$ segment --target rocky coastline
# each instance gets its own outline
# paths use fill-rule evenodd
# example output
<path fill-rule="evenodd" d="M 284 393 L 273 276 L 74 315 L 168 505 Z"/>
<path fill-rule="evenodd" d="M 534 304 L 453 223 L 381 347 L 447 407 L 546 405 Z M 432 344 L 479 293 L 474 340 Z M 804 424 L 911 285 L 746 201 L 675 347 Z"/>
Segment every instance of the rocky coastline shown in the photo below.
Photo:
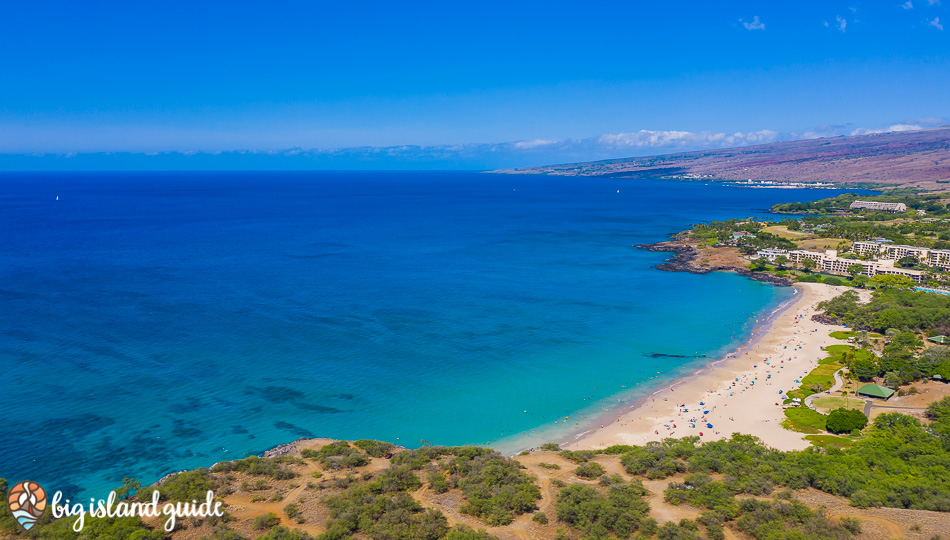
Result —
<path fill-rule="evenodd" d="M 635 247 L 656 252 L 671 252 L 676 254 L 654 267 L 658 269 L 673 272 L 688 272 L 696 274 L 703 274 L 718 271 L 724 271 L 733 272 L 753 280 L 765 282 L 781 286 L 790 286 L 794 283 L 791 279 L 778 277 L 770 274 L 754 272 L 748 269 L 734 266 L 698 266 L 694 263 L 700 252 L 694 247 L 689 245 L 664 242 L 650 244 L 640 244 Z"/>

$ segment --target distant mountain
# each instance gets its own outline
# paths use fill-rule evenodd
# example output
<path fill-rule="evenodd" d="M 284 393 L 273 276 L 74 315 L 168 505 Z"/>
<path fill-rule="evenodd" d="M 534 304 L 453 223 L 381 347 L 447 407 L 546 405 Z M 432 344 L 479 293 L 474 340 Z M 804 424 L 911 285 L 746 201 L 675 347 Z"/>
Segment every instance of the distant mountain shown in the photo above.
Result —
<path fill-rule="evenodd" d="M 950 126 L 927 130 L 873 134 L 783 142 L 729 149 L 700 151 L 654 156 L 503 170 L 497 172 L 516 174 L 541 174 L 576 176 L 663 177 L 732 180 L 766 180 L 782 182 L 832 182 L 836 184 L 882 184 L 894 186 L 912 186 L 929 190 L 950 189 L 950 179 Z"/>

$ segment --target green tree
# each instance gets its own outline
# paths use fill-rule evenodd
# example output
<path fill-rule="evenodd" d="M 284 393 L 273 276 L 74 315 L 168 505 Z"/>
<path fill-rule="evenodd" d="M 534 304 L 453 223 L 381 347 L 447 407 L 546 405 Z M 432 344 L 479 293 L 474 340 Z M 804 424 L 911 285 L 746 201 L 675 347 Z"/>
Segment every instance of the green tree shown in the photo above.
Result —
<path fill-rule="evenodd" d="M 750 270 L 755 271 L 763 271 L 767 269 L 768 261 L 764 258 L 757 258 L 751 262 L 750 267 L 749 265 Z"/>
<path fill-rule="evenodd" d="M 864 267 L 859 264 L 852 264 L 847 267 L 847 273 L 851 275 L 853 280 L 855 278 L 864 271 Z"/>
<path fill-rule="evenodd" d="M 788 257 L 787 257 L 783 255 L 779 255 L 779 256 L 775 258 L 775 263 L 779 268 L 784 269 L 786 265 L 787 265 L 789 261 Z"/>
<path fill-rule="evenodd" d="M 816 268 L 817 264 L 815 260 L 809 258 L 805 258 L 801 260 L 801 264 L 805 271 L 810 272 Z"/>
<path fill-rule="evenodd" d="M 912 256 L 907 256 L 901 258 L 897 260 L 895 264 L 900 267 L 907 268 L 912 268 L 918 265 L 920 261 L 916 257 Z"/>
<path fill-rule="evenodd" d="M 864 414 L 860 411 L 852 409 L 839 408 L 830 412 L 826 421 L 826 429 L 832 433 L 848 433 L 862 429 L 867 425 L 868 421 Z"/>
<path fill-rule="evenodd" d="M 911 289 L 914 285 L 913 281 L 909 278 L 905 276 L 891 275 L 884 275 L 882 274 L 873 276 L 870 280 L 870 284 L 876 288 L 891 289 Z"/>

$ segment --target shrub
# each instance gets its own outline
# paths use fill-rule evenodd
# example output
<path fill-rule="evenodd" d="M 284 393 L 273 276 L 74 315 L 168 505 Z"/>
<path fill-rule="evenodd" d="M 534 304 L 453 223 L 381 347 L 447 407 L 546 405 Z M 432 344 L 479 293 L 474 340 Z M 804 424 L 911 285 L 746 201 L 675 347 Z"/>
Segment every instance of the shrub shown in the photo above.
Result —
<path fill-rule="evenodd" d="M 608 530 L 621 538 L 627 538 L 642 527 L 650 506 L 642 499 L 647 492 L 638 481 L 608 489 L 606 497 L 592 486 L 580 484 L 571 485 L 561 490 L 558 494 L 556 506 L 556 513 L 559 520 L 574 526 L 590 537 L 607 537 Z"/>
<path fill-rule="evenodd" d="M 381 458 L 391 451 L 396 446 L 391 443 L 374 440 L 361 439 L 354 442 L 353 445 L 361 449 L 369 455 L 376 458 Z"/>
<path fill-rule="evenodd" d="M 538 464 L 539 466 L 545 469 L 554 470 L 559 470 L 562 468 L 557 464 L 553 464 L 542 462 Z"/>
<path fill-rule="evenodd" d="M 281 523 L 279 516 L 271 512 L 255 517 L 252 524 L 254 528 L 259 530 L 270 529 L 277 526 Z"/>
<path fill-rule="evenodd" d="M 353 468 L 364 466 L 369 463 L 369 459 L 364 453 L 357 449 L 353 448 L 345 441 L 338 441 L 326 445 L 314 454 L 310 454 L 321 463 L 326 468 L 330 469 Z"/>
<path fill-rule="evenodd" d="M 459 456 L 452 460 L 447 467 L 448 472 L 459 477 L 458 485 L 468 501 L 459 508 L 461 512 L 485 519 L 492 526 L 507 525 L 517 516 L 534 510 L 536 501 L 542 497 L 533 477 L 522 472 L 522 466 L 517 461 L 509 459 L 493 451 L 487 454 L 479 455 L 469 458 L 465 455 Z"/>
<path fill-rule="evenodd" d="M 843 283 L 845 282 L 841 279 L 836 277 L 826 277 L 823 279 L 823 283 L 827 285 L 838 286 L 845 284 Z"/>
<path fill-rule="evenodd" d="M 481 529 L 477 531 L 463 524 L 458 524 L 445 536 L 445 540 L 498 540 L 498 538 Z"/>
<path fill-rule="evenodd" d="M 296 529 L 290 530 L 281 526 L 273 528 L 265 534 L 256 538 L 256 540 L 313 540 L 312 536 L 302 531 Z"/>
<path fill-rule="evenodd" d="M 850 433 L 850 432 L 863 429 L 867 424 L 868 420 L 861 411 L 850 409 L 840 408 L 830 412 L 826 420 L 826 430 L 832 433 Z"/>
<path fill-rule="evenodd" d="M 598 478 L 606 472 L 603 466 L 594 462 L 588 462 L 582 464 L 575 469 L 575 474 L 580 477 L 590 479 Z"/>
<path fill-rule="evenodd" d="M 552 451 L 559 451 L 561 450 L 558 444 L 553 442 L 549 442 L 542 444 L 540 447 L 541 450 Z"/>
<path fill-rule="evenodd" d="M 300 509 L 298 505 L 294 503 L 289 503 L 291 504 L 286 505 L 283 510 L 286 515 L 290 518 L 294 518 L 300 515 Z"/>
<path fill-rule="evenodd" d="M 548 524 L 549 520 L 544 512 L 536 512 L 532 517 L 532 521 L 541 524 Z"/>
<path fill-rule="evenodd" d="M 161 500 L 185 501 L 205 499 L 207 492 L 217 490 L 221 484 L 211 476 L 206 468 L 182 472 L 174 475 L 167 479 L 159 487 L 148 487 L 139 489 L 136 494 L 136 498 L 141 501 L 150 501 L 152 497 L 152 492 L 158 490 L 161 495 Z"/>
<path fill-rule="evenodd" d="M 588 450 L 573 451 L 565 450 L 559 453 L 560 456 L 573 462 L 578 463 L 586 462 L 596 456 L 596 452 Z"/>
<path fill-rule="evenodd" d="M 212 470 L 214 472 L 241 472 L 256 476 L 265 476 L 273 478 L 277 480 L 284 480 L 293 478 L 297 475 L 284 467 L 283 464 L 295 462 L 295 458 L 263 458 L 256 456 L 251 456 L 243 459 L 229 462 L 222 462 L 215 465 Z"/>

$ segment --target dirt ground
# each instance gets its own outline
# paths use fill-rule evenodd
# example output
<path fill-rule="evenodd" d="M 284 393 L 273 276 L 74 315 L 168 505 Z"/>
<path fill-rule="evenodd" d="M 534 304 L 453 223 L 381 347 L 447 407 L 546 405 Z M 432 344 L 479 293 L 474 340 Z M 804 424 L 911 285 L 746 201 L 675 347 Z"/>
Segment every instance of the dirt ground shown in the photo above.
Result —
<path fill-rule="evenodd" d="M 240 487 L 245 480 L 251 484 L 259 478 L 232 472 L 229 484 L 234 491 L 223 497 L 227 511 L 236 518 L 229 526 L 250 539 L 265 532 L 254 528 L 253 519 L 270 511 L 279 516 L 283 526 L 316 535 L 324 531 L 330 512 L 320 502 L 323 498 L 341 492 L 340 488 L 333 487 L 333 479 L 379 471 L 389 466 L 389 460 L 373 457 L 370 464 L 355 471 L 325 471 L 313 460 L 303 460 L 287 467 L 300 475 L 294 479 L 279 481 L 268 479 L 267 489 L 245 491 Z M 597 481 L 577 477 L 574 473 L 577 465 L 554 452 L 539 451 L 514 458 L 524 465 L 528 473 L 536 477 L 542 494 L 537 510 L 547 515 L 550 523 L 543 525 L 533 522 L 531 513 L 520 516 L 511 524 L 503 527 L 488 527 L 479 519 L 459 512 L 465 498 L 457 489 L 440 494 L 432 492 L 423 478 L 424 486 L 411 495 L 423 506 L 440 509 L 451 525 L 462 523 L 477 529 L 483 529 L 503 540 L 542 540 L 554 537 L 558 526 L 555 507 L 557 494 L 556 483 L 597 485 Z M 814 508 L 824 507 L 829 517 L 851 516 L 862 521 L 862 539 L 927 538 L 950 531 L 950 514 L 900 509 L 857 509 L 849 506 L 847 500 L 813 490 L 802 490 L 795 497 Z M 663 492 L 671 482 L 682 481 L 683 474 L 660 480 L 643 480 L 643 485 L 649 492 L 650 515 L 661 524 L 686 518 L 695 519 L 702 511 L 696 507 L 671 505 L 664 500 Z M 175 540 L 194 540 L 211 534 L 212 528 L 204 523 L 195 523 L 172 534 Z M 619 456 L 601 455 L 591 460 L 602 465 L 609 474 L 617 474 L 629 482 L 630 478 L 621 465 Z M 300 458 L 300 450 L 305 448 L 318 449 L 331 441 L 325 439 L 302 441 L 289 455 Z M 293 501 L 303 510 L 299 521 L 288 518 L 282 509 Z M 747 538 L 726 526 L 726 539 L 735 540 Z M 319 479 L 313 478 L 311 474 L 318 471 L 322 474 Z M 281 500 L 273 500 L 275 494 L 280 494 Z"/>

